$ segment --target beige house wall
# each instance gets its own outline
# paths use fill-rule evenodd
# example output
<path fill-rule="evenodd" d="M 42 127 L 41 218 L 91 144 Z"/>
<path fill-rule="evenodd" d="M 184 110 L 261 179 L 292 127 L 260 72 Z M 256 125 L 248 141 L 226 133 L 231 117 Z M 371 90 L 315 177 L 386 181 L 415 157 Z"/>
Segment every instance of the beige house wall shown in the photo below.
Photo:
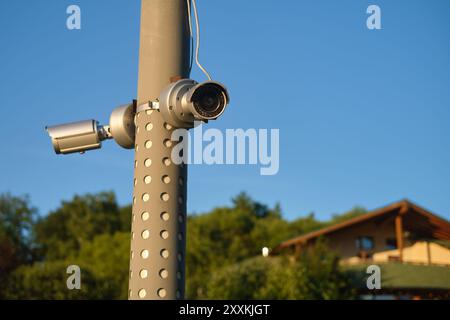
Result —
<path fill-rule="evenodd" d="M 396 239 L 394 221 L 392 217 L 381 222 L 365 222 L 361 224 L 340 230 L 325 236 L 329 247 L 340 254 L 343 263 L 348 264 L 357 264 L 363 262 L 386 262 L 399 257 L 399 249 L 388 250 L 386 239 Z M 404 239 L 403 262 L 408 263 L 427 264 L 450 265 L 450 249 L 438 244 L 424 241 L 414 242 Z M 358 256 L 358 250 L 356 246 L 356 239 L 362 236 L 366 236 L 374 238 L 374 249 L 368 253 L 372 254 L 372 258 L 365 261 Z"/>
<path fill-rule="evenodd" d="M 423 242 L 418 242 L 409 247 L 405 247 L 403 251 L 403 262 L 409 263 L 426 264 L 450 265 L 450 250 L 447 248 L 438 244 L 422 241 Z M 398 256 L 398 250 L 391 250 L 374 254 L 373 259 L 374 262 L 385 262 L 389 261 L 389 256 Z"/>
<path fill-rule="evenodd" d="M 357 256 L 358 252 L 356 245 L 356 241 L 357 237 L 366 236 L 374 238 L 374 250 L 370 251 L 373 253 L 387 251 L 386 239 L 395 239 L 395 231 L 394 224 L 392 219 L 388 219 L 382 222 L 366 222 L 359 225 L 343 229 L 327 235 L 325 237 L 328 241 L 329 247 L 339 253 L 343 259 L 348 259 Z"/>

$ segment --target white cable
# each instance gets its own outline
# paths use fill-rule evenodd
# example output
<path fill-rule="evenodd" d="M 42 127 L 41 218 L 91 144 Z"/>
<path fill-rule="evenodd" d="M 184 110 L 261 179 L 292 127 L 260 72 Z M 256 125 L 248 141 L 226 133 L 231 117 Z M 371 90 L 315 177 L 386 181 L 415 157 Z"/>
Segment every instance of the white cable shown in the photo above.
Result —
<path fill-rule="evenodd" d="M 185 1 L 187 2 L 188 18 L 189 24 L 190 36 L 193 37 L 193 33 L 191 17 L 191 13 L 190 0 Z"/>
<path fill-rule="evenodd" d="M 189 23 L 190 39 L 191 43 L 190 48 L 190 59 L 189 70 L 189 74 L 191 73 L 193 64 L 193 52 L 194 42 L 192 24 L 191 17 L 191 13 L 190 0 L 187 0 L 188 18 Z"/>
<path fill-rule="evenodd" d="M 197 66 L 202 70 L 209 80 L 211 80 L 211 76 L 210 75 L 204 67 L 200 64 L 199 59 L 200 36 L 200 31 L 198 14 L 197 9 L 196 0 L 192 0 L 194 11 L 196 26 L 196 43 L 195 58 Z M 187 0 L 188 4 L 189 16 L 189 23 L 191 31 L 191 37 L 192 35 L 192 31 L 191 14 L 189 0 Z"/>

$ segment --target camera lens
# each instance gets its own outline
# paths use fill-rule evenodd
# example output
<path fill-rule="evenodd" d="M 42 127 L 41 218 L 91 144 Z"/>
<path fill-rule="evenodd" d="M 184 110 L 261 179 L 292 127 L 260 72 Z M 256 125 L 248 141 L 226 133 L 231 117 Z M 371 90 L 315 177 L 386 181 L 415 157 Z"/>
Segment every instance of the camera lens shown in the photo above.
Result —
<path fill-rule="evenodd" d="M 220 115 L 226 105 L 226 100 L 225 95 L 223 90 L 220 86 L 216 84 L 208 83 L 197 88 L 193 94 L 191 100 L 197 112 L 202 116 L 206 118 L 214 118 Z"/>

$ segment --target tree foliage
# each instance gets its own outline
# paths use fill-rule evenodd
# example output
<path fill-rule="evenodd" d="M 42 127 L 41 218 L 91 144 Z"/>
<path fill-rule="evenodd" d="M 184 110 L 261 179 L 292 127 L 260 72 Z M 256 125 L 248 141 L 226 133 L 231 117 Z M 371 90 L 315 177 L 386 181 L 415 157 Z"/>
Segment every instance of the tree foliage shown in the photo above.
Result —
<path fill-rule="evenodd" d="M 318 242 L 313 249 L 308 250 L 300 257 L 296 259 L 292 257 L 273 257 L 265 258 L 261 257 L 253 258 L 223 268 L 213 273 L 207 282 L 206 298 L 215 299 L 242 299 L 246 300 L 259 299 L 350 299 L 355 297 L 355 292 L 351 286 L 351 277 L 339 269 L 338 258 L 334 253 L 329 251 L 323 242 Z"/>
<path fill-rule="evenodd" d="M 95 237 L 104 233 L 111 234 L 124 229 L 121 225 L 124 219 L 121 216 L 121 212 L 113 193 L 109 192 L 106 192 L 95 195 L 76 196 L 70 201 L 63 201 L 61 207 L 42 218 L 34 226 L 35 239 L 40 251 L 40 255 L 44 258 L 51 260 L 65 258 L 69 252 L 80 250 L 84 244 L 89 243 Z"/>
<path fill-rule="evenodd" d="M 32 252 L 32 242 L 31 233 L 36 214 L 36 209 L 30 206 L 28 197 L 14 197 L 9 194 L 0 195 L 0 283 L 4 282 L 9 273 L 20 265 L 29 263 L 33 259 Z"/>
<path fill-rule="evenodd" d="M 113 192 L 75 196 L 72 200 L 62 202 L 59 208 L 37 219 L 36 212 L 26 197 L 16 197 L 6 194 L 0 196 L 0 298 L 17 299 L 126 299 L 128 288 L 131 206 L 119 207 Z M 247 194 L 241 193 L 233 199 L 231 206 L 216 208 L 205 214 L 188 216 L 187 255 L 187 297 L 194 299 L 204 298 L 219 299 L 231 298 L 236 299 L 324 299 L 352 297 L 347 285 L 347 279 L 337 265 L 337 256 L 327 250 L 325 245 L 319 244 L 314 250 L 306 252 L 299 260 L 285 257 L 260 258 L 262 247 L 273 247 L 282 241 L 342 220 L 340 216 L 336 216 L 329 222 L 317 221 L 313 214 L 290 221 L 284 220 L 280 204 L 271 208 L 250 198 Z M 82 290 L 68 290 L 66 284 L 67 276 L 66 270 L 69 265 L 78 265 L 81 269 Z M 349 212 L 343 219 L 354 216 L 355 212 Z"/>

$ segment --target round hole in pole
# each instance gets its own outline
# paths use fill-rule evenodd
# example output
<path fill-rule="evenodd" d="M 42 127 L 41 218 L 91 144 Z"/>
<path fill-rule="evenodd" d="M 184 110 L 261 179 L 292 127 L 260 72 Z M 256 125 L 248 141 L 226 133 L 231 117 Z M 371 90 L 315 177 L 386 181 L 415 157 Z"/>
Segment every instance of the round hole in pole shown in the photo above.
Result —
<path fill-rule="evenodd" d="M 167 294 L 167 291 L 165 289 L 161 288 L 157 291 L 159 297 L 161 298 L 165 298 Z"/>
<path fill-rule="evenodd" d="M 147 212 L 143 212 L 141 216 L 143 221 L 147 221 L 149 218 L 150 214 Z"/>
<path fill-rule="evenodd" d="M 147 259 L 149 256 L 149 251 L 145 249 L 141 251 L 141 256 L 143 259 Z"/>
<path fill-rule="evenodd" d="M 163 249 L 160 254 L 162 258 L 167 259 L 169 256 L 169 251 L 167 249 Z"/>
<path fill-rule="evenodd" d="M 169 166 L 171 165 L 171 160 L 168 158 L 164 158 L 163 160 L 163 164 L 168 167 Z"/>
<path fill-rule="evenodd" d="M 140 276 L 142 279 L 146 279 L 148 276 L 148 270 L 144 269 L 143 268 L 140 272 Z"/>
<path fill-rule="evenodd" d="M 162 279 L 166 279 L 168 276 L 168 271 L 165 269 L 161 269 L 159 273 L 159 274 Z"/>
<path fill-rule="evenodd" d="M 166 230 L 162 230 L 160 234 L 161 238 L 165 240 L 169 238 L 169 232 Z"/>
<path fill-rule="evenodd" d="M 169 148 L 172 147 L 173 144 L 171 140 L 170 139 L 166 139 L 165 141 L 164 139 L 164 145 Z"/>
<path fill-rule="evenodd" d="M 144 289 L 140 289 L 139 292 L 139 297 L 142 299 L 146 297 L 146 290 Z"/>
<path fill-rule="evenodd" d="M 170 217 L 169 213 L 165 212 L 164 211 L 161 215 L 161 219 L 164 221 L 168 221 L 170 218 Z"/>
<path fill-rule="evenodd" d="M 141 235 L 144 240 L 147 240 L 150 236 L 150 234 L 149 230 L 144 230 Z"/>
<path fill-rule="evenodd" d="M 171 178 L 167 175 L 165 175 L 162 177 L 162 181 L 166 184 L 169 184 L 171 182 Z"/>

